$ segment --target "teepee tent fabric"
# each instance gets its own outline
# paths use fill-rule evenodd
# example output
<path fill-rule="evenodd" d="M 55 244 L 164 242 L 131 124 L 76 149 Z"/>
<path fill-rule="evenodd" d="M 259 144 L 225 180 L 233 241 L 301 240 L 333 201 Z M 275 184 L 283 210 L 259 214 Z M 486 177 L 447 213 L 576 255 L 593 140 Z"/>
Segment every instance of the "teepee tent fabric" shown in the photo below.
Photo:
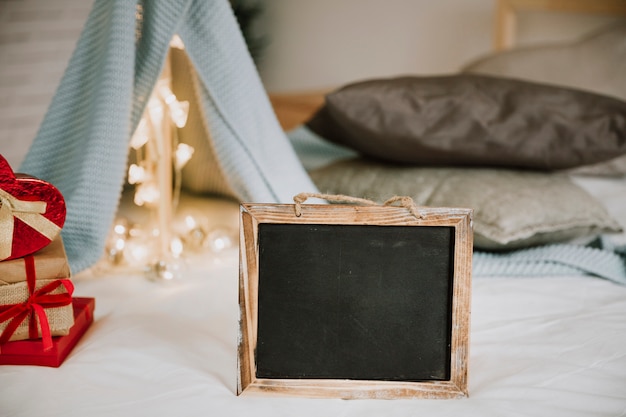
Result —
<path fill-rule="evenodd" d="M 201 110 L 211 132 L 210 141 L 220 170 L 237 199 L 264 202 L 286 202 L 299 192 L 316 191 L 274 115 L 229 3 L 225 0 L 152 0 L 143 4 L 133 0 L 96 0 L 68 66 L 37 135 L 19 170 L 52 182 L 64 195 L 67 205 L 67 220 L 62 232 L 72 272 L 77 272 L 89 267 L 101 257 L 106 237 L 118 206 L 125 175 L 129 140 L 138 123 L 158 77 L 162 71 L 172 37 L 177 33 L 184 42 L 186 52 L 196 71 Z"/>

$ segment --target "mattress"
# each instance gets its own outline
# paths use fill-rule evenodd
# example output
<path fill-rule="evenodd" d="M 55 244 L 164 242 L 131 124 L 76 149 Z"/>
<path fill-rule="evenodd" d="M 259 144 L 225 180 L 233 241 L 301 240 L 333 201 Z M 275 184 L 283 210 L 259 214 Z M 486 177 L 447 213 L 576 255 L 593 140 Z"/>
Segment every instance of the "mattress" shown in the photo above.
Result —
<path fill-rule="evenodd" d="M 435 415 L 440 416 L 617 416 L 626 414 L 626 286 L 592 276 L 473 277 L 468 397 L 454 400 L 344 400 L 236 394 L 238 318 L 238 248 L 231 248 L 218 254 L 190 257 L 186 272 L 178 282 L 161 283 L 149 281 L 142 274 L 121 269 L 95 268 L 75 276 L 76 296 L 96 297 L 95 322 L 61 367 L 0 366 L 0 416 L 244 416 L 318 416 L 322 415 L 375 416 Z M 626 182 L 622 179 L 578 177 L 575 181 L 606 203 L 607 209 L 626 226 Z M 223 227 L 238 228 L 238 204 L 221 200 L 196 198 L 185 202 Z"/>

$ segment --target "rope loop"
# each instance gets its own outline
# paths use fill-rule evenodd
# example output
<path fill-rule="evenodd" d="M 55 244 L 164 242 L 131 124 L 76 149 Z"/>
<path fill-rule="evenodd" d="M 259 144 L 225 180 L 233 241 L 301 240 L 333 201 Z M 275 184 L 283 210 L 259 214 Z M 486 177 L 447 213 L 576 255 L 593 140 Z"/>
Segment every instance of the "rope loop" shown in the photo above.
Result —
<path fill-rule="evenodd" d="M 296 217 L 300 217 L 302 214 L 302 209 L 301 205 L 309 198 L 317 198 L 332 202 L 345 202 L 370 206 L 378 206 L 379 204 L 372 200 L 361 198 L 343 195 L 316 193 L 300 193 L 293 197 L 294 203 L 294 209 Z M 405 196 L 394 196 L 384 202 L 381 206 L 396 206 L 403 207 L 410 211 L 412 215 L 418 219 L 423 219 L 424 215 L 420 212 L 411 197 Z M 394 204 L 399 202 L 399 205 Z"/>

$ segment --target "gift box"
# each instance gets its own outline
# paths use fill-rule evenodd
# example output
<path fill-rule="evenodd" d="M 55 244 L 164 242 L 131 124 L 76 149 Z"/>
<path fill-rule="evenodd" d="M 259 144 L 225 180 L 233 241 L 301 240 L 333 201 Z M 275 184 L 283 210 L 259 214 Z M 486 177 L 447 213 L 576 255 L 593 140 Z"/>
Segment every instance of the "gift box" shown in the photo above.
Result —
<path fill-rule="evenodd" d="M 0 262 L 0 350 L 7 341 L 42 338 L 43 349 L 50 349 L 52 345 L 51 336 L 67 335 L 74 322 L 71 297 L 74 288 L 70 279 L 70 269 L 61 237 L 57 236 L 52 243 L 34 254 L 17 259 Z"/>
<path fill-rule="evenodd" d="M 61 365 L 90 326 L 93 321 L 93 313 L 95 309 L 95 298 L 88 298 L 76 297 L 72 300 L 74 323 L 68 335 L 55 337 L 52 338 L 52 347 L 45 351 L 42 350 L 41 341 L 35 340 L 25 340 L 9 342 L 4 345 L 0 354 L 0 365 L 31 365 L 57 367 Z"/>
<path fill-rule="evenodd" d="M 15 174 L 5 158 L 0 155 L 0 260 L 9 260 L 23 257 L 34 253 L 51 243 L 60 233 L 66 219 L 66 207 L 64 199 L 59 190 L 50 183 L 34 177 L 23 174 Z"/>

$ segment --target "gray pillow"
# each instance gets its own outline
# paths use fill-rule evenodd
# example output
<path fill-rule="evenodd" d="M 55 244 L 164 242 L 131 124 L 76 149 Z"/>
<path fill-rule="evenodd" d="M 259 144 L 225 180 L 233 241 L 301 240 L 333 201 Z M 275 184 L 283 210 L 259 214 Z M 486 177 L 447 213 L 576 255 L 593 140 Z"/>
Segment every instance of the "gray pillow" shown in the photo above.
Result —
<path fill-rule="evenodd" d="M 321 192 L 366 198 L 381 202 L 395 195 L 409 195 L 421 206 L 467 207 L 474 209 L 474 243 L 476 248 L 490 250 L 517 249 L 536 245 L 569 241 L 576 238 L 591 237 L 604 233 L 621 231 L 621 225 L 610 216 L 602 205 L 584 190 L 575 184 L 564 174 L 499 169 L 465 168 L 421 168 L 387 164 L 360 159 L 354 159 L 335 163 L 326 167 L 311 171 L 311 177 Z"/>
<path fill-rule="evenodd" d="M 575 88 L 626 100 L 626 20 L 600 29 L 573 42 L 568 42 L 519 47 L 486 55 L 464 66 L 460 71 L 471 73 L 514 78 Z"/>
<path fill-rule="evenodd" d="M 463 72 L 522 79 L 528 81 L 539 82 L 580 89 L 626 100 L 626 21 L 608 25 L 573 42 L 554 43 L 542 45 L 524 46 L 486 55 L 467 64 L 461 71 Z M 619 176 L 626 175 L 626 155 L 604 162 L 577 168 L 572 173 L 588 175 Z"/>
<path fill-rule="evenodd" d="M 572 168 L 601 162 L 626 154 L 626 102 L 610 97 L 568 88 L 506 78 L 469 74 L 432 77 L 406 77 L 363 81 L 348 85 L 326 96 L 326 103 L 306 124 L 315 133 L 329 140 L 354 149 L 367 156 L 389 161 L 425 165 L 438 165 L 493 166 L 552 170 Z"/>

